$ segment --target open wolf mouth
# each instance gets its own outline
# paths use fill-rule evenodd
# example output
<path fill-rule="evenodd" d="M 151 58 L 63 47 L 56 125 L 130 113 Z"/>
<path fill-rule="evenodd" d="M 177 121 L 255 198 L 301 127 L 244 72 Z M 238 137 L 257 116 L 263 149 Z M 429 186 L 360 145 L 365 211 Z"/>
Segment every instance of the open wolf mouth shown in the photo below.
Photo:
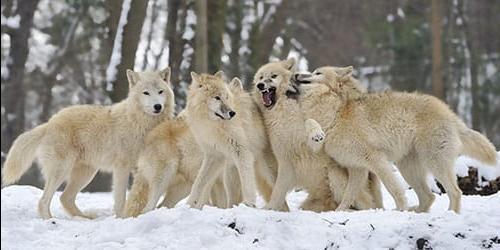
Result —
<path fill-rule="evenodd" d="M 271 87 L 267 89 L 261 91 L 263 105 L 267 108 L 271 108 L 276 102 L 276 89 L 275 87 Z"/>

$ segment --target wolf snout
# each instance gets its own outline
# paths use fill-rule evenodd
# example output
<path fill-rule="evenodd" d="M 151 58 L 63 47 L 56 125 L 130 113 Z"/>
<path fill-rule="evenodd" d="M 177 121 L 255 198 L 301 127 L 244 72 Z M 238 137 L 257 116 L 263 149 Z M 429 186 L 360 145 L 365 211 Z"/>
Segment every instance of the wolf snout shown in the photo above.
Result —
<path fill-rule="evenodd" d="M 264 90 L 265 88 L 265 83 L 264 83 L 261 82 L 257 84 L 257 88 L 260 90 Z"/>
<path fill-rule="evenodd" d="M 229 111 L 229 113 L 228 113 L 231 119 L 232 118 L 236 115 L 236 112 L 234 111 Z"/>
<path fill-rule="evenodd" d="M 155 112 L 157 113 L 161 111 L 163 106 L 160 104 L 155 104 L 153 107 Z"/>

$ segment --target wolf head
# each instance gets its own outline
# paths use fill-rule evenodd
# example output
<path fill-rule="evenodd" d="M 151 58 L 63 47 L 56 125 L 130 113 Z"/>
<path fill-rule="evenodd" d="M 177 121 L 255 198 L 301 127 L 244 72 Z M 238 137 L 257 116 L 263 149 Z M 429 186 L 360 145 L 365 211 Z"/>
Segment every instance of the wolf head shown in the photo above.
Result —
<path fill-rule="evenodd" d="M 328 86 L 335 91 L 340 92 L 344 92 L 349 93 L 354 92 L 365 93 L 366 91 L 359 83 L 359 82 L 352 77 L 353 70 L 353 66 L 343 67 L 338 67 L 326 66 L 315 69 L 312 73 L 298 73 L 294 74 L 294 81 L 300 84 L 306 84 L 315 83 L 324 84 Z"/>
<path fill-rule="evenodd" d="M 234 107 L 235 101 L 231 88 L 241 86 L 239 79 L 233 80 L 229 85 L 225 83 L 223 72 L 220 71 L 213 75 L 205 74 L 198 74 L 194 72 L 191 72 L 192 81 L 188 93 L 187 105 L 190 112 L 202 112 L 199 114 L 207 114 L 209 119 L 214 120 L 231 120 L 236 114 Z"/>
<path fill-rule="evenodd" d="M 291 79 L 295 65 L 295 60 L 291 58 L 283 61 L 269 63 L 259 68 L 254 77 L 253 83 L 254 87 L 255 96 L 260 96 L 260 102 L 258 102 L 260 106 L 271 110 L 277 102 L 279 98 L 285 97 L 288 98 L 295 98 L 299 95 L 299 91 L 295 83 L 291 82 Z"/>
<path fill-rule="evenodd" d="M 141 109 L 148 115 L 157 116 L 165 112 L 167 112 L 169 116 L 173 116 L 173 111 L 175 106 L 174 97 L 170 82 L 170 67 L 160 71 L 142 72 L 135 72 L 131 70 L 126 71 L 129 84 L 129 93 L 128 97 Z"/>

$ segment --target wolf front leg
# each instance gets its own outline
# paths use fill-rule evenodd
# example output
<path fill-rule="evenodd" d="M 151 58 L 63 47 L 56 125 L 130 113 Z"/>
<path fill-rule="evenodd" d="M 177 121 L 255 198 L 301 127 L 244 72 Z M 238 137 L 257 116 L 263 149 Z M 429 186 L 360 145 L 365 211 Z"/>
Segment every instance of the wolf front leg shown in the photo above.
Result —
<path fill-rule="evenodd" d="M 296 177 L 293 165 L 286 157 L 281 157 L 277 156 L 278 164 L 278 173 L 275 185 L 272 192 L 270 200 L 265 206 L 264 209 L 273 210 L 278 210 L 283 209 L 283 204 L 286 203 L 286 195 L 289 190 L 295 185 L 296 181 Z"/>
<path fill-rule="evenodd" d="M 305 126 L 307 138 L 306 137 L 306 142 L 309 147 L 314 151 L 312 152 L 317 152 L 322 149 L 326 136 L 325 132 L 323 130 L 320 125 L 316 120 L 312 119 L 307 119 L 304 124 Z"/>
<path fill-rule="evenodd" d="M 129 168 L 116 168 L 113 172 L 113 181 L 114 203 L 114 211 L 116 216 L 118 217 L 122 217 L 124 216 L 123 212 L 126 198 L 126 192 L 128 183 L 129 173 Z"/>
<path fill-rule="evenodd" d="M 255 159 L 253 155 L 250 151 L 246 150 L 241 150 L 233 155 L 234 162 L 237 167 L 240 176 L 243 201 L 243 203 L 249 206 L 255 207 L 256 193 L 256 180 L 255 171 L 254 167 Z"/>
<path fill-rule="evenodd" d="M 220 174 L 223 166 L 224 166 L 224 160 L 217 156 L 209 153 L 205 153 L 201 168 L 200 169 L 192 187 L 191 192 L 188 199 L 187 204 L 191 207 L 199 209 L 206 203 L 209 193 L 211 187 L 213 183 Z"/>

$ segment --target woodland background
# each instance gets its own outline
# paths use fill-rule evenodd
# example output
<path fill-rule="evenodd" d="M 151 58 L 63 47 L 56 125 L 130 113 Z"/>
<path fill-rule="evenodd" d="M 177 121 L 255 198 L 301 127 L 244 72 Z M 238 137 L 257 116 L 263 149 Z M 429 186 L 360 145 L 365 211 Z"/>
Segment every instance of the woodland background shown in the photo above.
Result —
<path fill-rule="evenodd" d="M 46 121 L 61 108 L 76 104 L 108 104 L 119 101 L 126 96 L 128 86 L 125 69 L 152 70 L 170 66 L 179 111 L 185 104 L 185 92 L 190 81 L 189 72 L 193 70 L 213 73 L 222 68 L 228 77 L 240 76 L 248 86 L 256 69 L 268 61 L 292 56 L 299 59 L 300 68 L 305 70 L 324 65 L 353 65 L 357 70 L 356 74 L 371 91 L 390 89 L 428 93 L 435 95 L 447 102 L 471 127 L 485 134 L 500 149 L 500 33 L 498 27 L 500 20 L 500 0 L 434 0 L 420 1 L 398 0 L 375 1 L 365 0 L 208 0 L 85 0 L 1 0 L 1 137 L 2 165 L 12 141 L 22 132 Z M 91 191 L 110 190 L 109 175 L 100 173 L 86 190 Z M 41 186 L 42 182 L 38 168 L 33 168 L 22 178 L 21 183 Z"/>

